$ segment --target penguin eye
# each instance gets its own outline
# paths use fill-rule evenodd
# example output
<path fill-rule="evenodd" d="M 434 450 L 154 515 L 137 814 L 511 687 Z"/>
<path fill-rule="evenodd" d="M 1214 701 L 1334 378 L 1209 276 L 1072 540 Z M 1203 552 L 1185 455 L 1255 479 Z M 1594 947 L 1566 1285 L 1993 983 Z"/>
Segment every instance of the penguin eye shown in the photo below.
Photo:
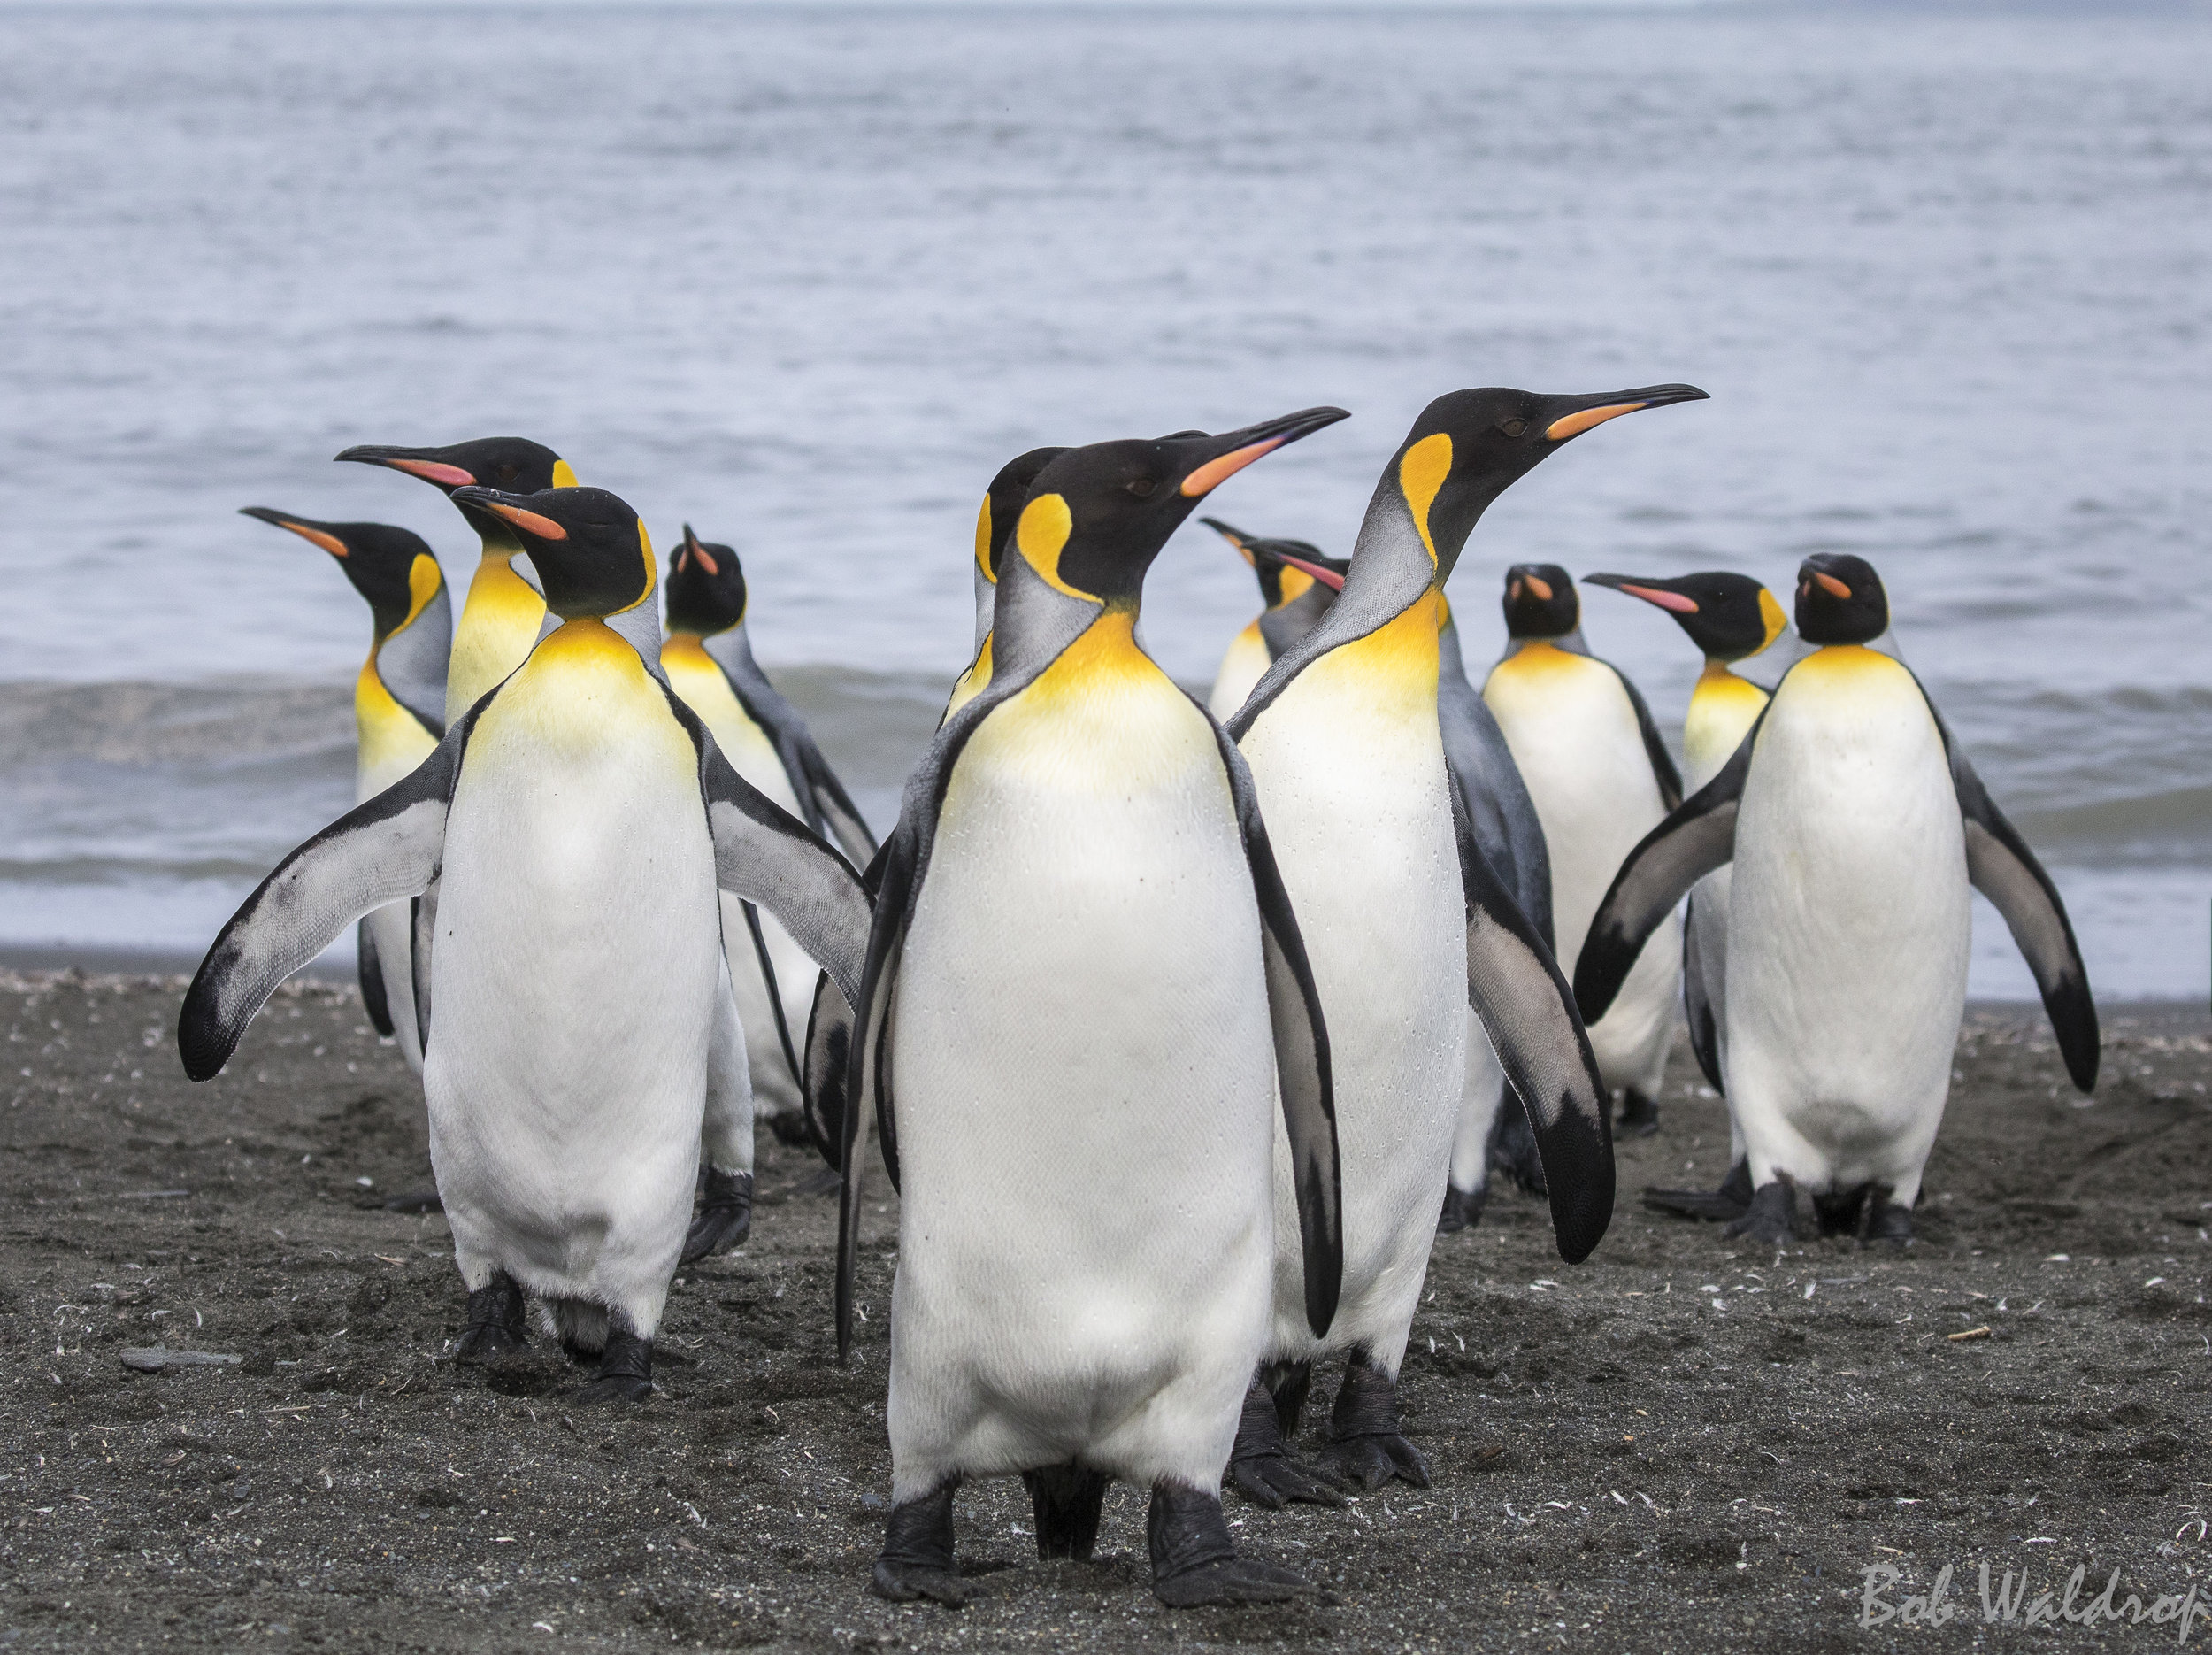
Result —
<path fill-rule="evenodd" d="M 1527 421 L 1517 417 L 1503 421 L 1500 428 L 1507 436 L 1517 438 L 1525 434 L 1527 428 Z"/>
<path fill-rule="evenodd" d="M 512 482 L 519 477 L 519 467 L 512 463 L 503 463 L 495 467 L 495 474 L 501 482 Z"/>
<path fill-rule="evenodd" d="M 1124 485 L 1126 491 L 1140 499 L 1148 498 L 1156 492 L 1156 484 L 1149 478 L 1139 477 L 1130 481 Z"/>

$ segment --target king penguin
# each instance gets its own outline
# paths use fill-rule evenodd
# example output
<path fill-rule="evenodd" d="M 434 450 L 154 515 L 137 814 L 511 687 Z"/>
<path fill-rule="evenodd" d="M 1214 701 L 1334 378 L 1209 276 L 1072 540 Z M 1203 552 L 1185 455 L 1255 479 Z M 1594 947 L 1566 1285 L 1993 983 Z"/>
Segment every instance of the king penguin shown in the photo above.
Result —
<path fill-rule="evenodd" d="M 994 478 L 980 505 L 975 527 L 972 575 L 976 605 L 972 660 L 956 681 L 941 725 L 989 683 L 992 674 L 991 638 L 997 583 L 1002 559 L 1032 484 L 1046 465 L 1068 450 L 1063 446 L 1042 446 L 1030 450 L 1008 462 Z"/>
<path fill-rule="evenodd" d="M 1255 572 L 1263 604 L 1263 612 L 1240 632 L 1225 650 L 1209 698 L 1209 711 L 1219 720 L 1233 717 L 1273 660 L 1320 621 L 1340 586 L 1347 562 L 1328 558 L 1309 542 L 1264 539 L 1248 535 L 1219 519 L 1206 516 L 1200 520 L 1223 536 Z"/>
<path fill-rule="evenodd" d="M 1587 583 L 1609 587 L 1660 608 L 1673 618 L 1705 657 L 1687 707 L 1683 735 L 1686 793 L 1694 793 L 1716 776 L 1764 709 L 1769 692 L 1733 669 L 1740 664 L 1767 650 L 1787 628 L 1788 619 L 1772 593 L 1753 578 L 1731 572 L 1705 572 L 1679 577 L 1656 578 L 1602 573 L 1585 577 Z M 1731 871 L 1724 866 L 1704 877 L 1692 891 L 1683 933 L 1682 978 L 1684 1006 L 1694 1053 L 1709 1082 L 1724 1097 L 1722 1006 L 1724 995 L 1727 911 Z M 1733 1220 L 1747 1206 L 1751 1194 L 1740 1128 L 1731 1115 L 1730 1172 L 1715 1191 L 1646 1189 L 1646 1205 L 1694 1217 Z"/>
<path fill-rule="evenodd" d="M 1589 654 L 1581 636 L 1578 594 L 1568 572 L 1554 565 L 1519 565 L 1508 571 L 1502 603 L 1509 636 L 1508 651 L 1491 671 L 1482 694 L 1503 730 L 1541 820 L 1549 858 L 1559 964 L 1571 974 L 1593 912 L 1623 858 L 1681 798 L 1680 779 L 1641 695 L 1623 673 Z M 1679 984 L 1678 922 L 1671 920 L 1663 945 L 1646 951 L 1616 1008 L 1588 1031 L 1608 1087 L 1623 1092 L 1620 1129 L 1635 1136 L 1655 1132 Z"/>
<path fill-rule="evenodd" d="M 1610 1221 L 1614 1176 L 1605 1098 L 1589 1043 L 1550 953 L 1478 845 L 1440 726 L 1440 595 L 1478 518 L 1504 489 L 1576 435 L 1616 415 L 1702 396 L 1690 387 L 1668 386 L 1592 397 L 1486 389 L 1450 393 L 1428 404 L 1383 472 L 1356 540 L 1344 586 L 1322 624 L 1276 661 L 1227 727 L 1248 761 L 1292 899 L 1299 907 L 1331 1028 L 1344 1189 L 1344 1276 L 1339 1316 L 1325 1335 L 1299 1317 L 1301 1259 L 1279 1242 L 1267 1366 L 1248 1393 L 1231 1472 L 1236 1487 L 1259 1504 L 1336 1500 L 1339 1479 L 1376 1487 L 1395 1476 L 1425 1486 L 1426 1464 L 1399 1428 L 1396 1381 L 1441 1205 L 1465 1082 L 1470 1005 L 1478 1014 L 1508 1078 L 1534 1115 L 1558 1247 L 1571 1262 L 1586 1257 Z M 1322 1466 L 1310 1472 L 1288 1454 L 1316 1359 L 1338 1350 L 1348 1354 Z M 1290 1193 L 1279 1158 L 1278 1212 Z"/>
<path fill-rule="evenodd" d="M 499 436 L 430 449 L 357 444 L 341 452 L 335 459 L 380 465 L 429 482 L 451 498 L 480 538 L 482 553 L 469 584 L 454 636 L 446 683 L 444 721 L 449 727 L 522 663 L 546 627 L 547 610 L 541 592 L 513 565 L 525 544 L 498 516 L 456 497 L 458 489 L 477 486 L 524 494 L 576 485 L 577 478 L 566 461 L 541 444 L 522 438 Z"/>
<path fill-rule="evenodd" d="M 440 567 L 426 543 L 407 529 L 380 524 L 324 522 L 257 505 L 242 513 L 288 530 L 331 555 L 372 611 L 372 644 L 356 681 L 357 803 L 366 802 L 416 768 L 434 751 L 443 734 L 444 682 L 452 632 L 449 603 Z M 411 912 L 407 904 L 393 904 L 362 920 L 357 933 L 358 974 L 365 1009 L 378 1034 L 395 1038 L 411 1069 L 419 1075 L 423 1055 L 415 1017 Z"/>
<path fill-rule="evenodd" d="M 1215 721 L 1140 649 L 1135 631 L 1144 573 L 1197 500 L 1248 463 L 1345 416 L 1322 407 L 1217 436 L 1110 442 L 1066 451 L 1038 473 L 997 575 L 990 681 L 946 721 L 908 783 L 899 823 L 884 847 L 844 1118 L 838 1310 L 841 1350 L 849 1343 L 862 1107 L 872 1101 L 885 1157 L 902 1191 L 887 1405 L 894 1499 L 872 1585 L 882 1597 L 959 1603 L 970 1591 L 955 1572 L 953 1504 L 963 1479 L 1022 1473 L 1030 1489 L 1040 1555 L 1088 1557 L 1111 1479 L 1148 1488 L 1154 1593 L 1171 1605 L 1273 1600 L 1303 1589 L 1296 1575 L 1235 1554 L 1218 1496 L 1244 1384 L 1265 1338 L 1275 1232 L 1306 1266 L 1298 1318 L 1317 1337 L 1332 1319 L 1340 1259 L 1328 1034 L 1242 762 Z M 1279 1219 L 1271 1181 L 1279 1094 L 1295 1193 Z"/>
<path fill-rule="evenodd" d="M 1796 1235 L 1798 1189 L 1811 1194 L 1821 1229 L 1903 1243 L 1946 1103 L 1966 988 L 1970 943 L 1970 888 L 1982 891 L 2005 919 L 2037 981 L 2069 1074 L 2082 1092 L 2093 1089 L 2100 1057 L 2096 1012 L 2063 902 L 2029 847 L 1998 809 L 1913 673 L 1874 644 L 1889 628 L 1886 592 L 1872 566 L 1853 555 L 1821 554 L 1801 566 L 1795 605 L 1797 632 L 1811 651 L 1791 666 L 1724 766 L 1637 846 L 1604 897 L 1577 968 L 1576 993 L 1587 1015 L 1601 1015 L 1658 921 L 1707 874 L 1732 862 L 1722 1044 L 1727 1097 L 1742 1135 L 1754 1196 L 1726 1233 L 1778 1245 Z"/>
<path fill-rule="evenodd" d="M 819 835 L 833 836 L 856 866 L 866 866 L 878 848 L 873 836 L 800 716 L 768 679 L 753 657 L 747 622 L 749 591 L 738 555 L 726 544 L 702 542 L 687 523 L 671 560 L 666 584 L 666 635 L 660 659 L 672 689 L 702 720 L 741 778 Z M 780 1141 L 795 1144 L 812 1142 L 805 1120 L 801 1052 L 817 972 L 806 952 L 777 921 L 726 893 L 722 898 L 724 940 L 750 1073 L 746 1097 L 772 1105 L 762 1112 Z M 685 1246 L 684 1264 L 739 1243 L 750 1226 L 753 1153 L 752 1112 L 733 1107 L 739 1089 L 710 1089 L 703 1149 L 706 1158 L 704 1200 Z"/>
<path fill-rule="evenodd" d="M 854 996 L 869 927 L 866 895 L 844 859 L 736 774 L 705 728 L 660 677 L 655 556 L 635 514 L 614 495 L 584 488 L 515 494 L 457 487 L 457 504 L 498 516 L 527 544 L 559 624 L 513 674 L 461 718 L 414 771 L 290 853 L 222 930 L 187 992 L 178 1032 L 185 1069 L 196 1082 L 219 1073 L 267 995 L 358 917 L 442 883 L 429 973 L 436 994 L 424 1061 L 432 1154 L 470 1305 L 462 1355 L 521 1343 L 525 1293 L 534 1296 L 571 1354 L 598 1359 L 583 1401 L 641 1400 L 650 1392 L 650 1346 L 686 1234 L 718 999 L 726 1001 L 718 887 L 766 907 Z"/>

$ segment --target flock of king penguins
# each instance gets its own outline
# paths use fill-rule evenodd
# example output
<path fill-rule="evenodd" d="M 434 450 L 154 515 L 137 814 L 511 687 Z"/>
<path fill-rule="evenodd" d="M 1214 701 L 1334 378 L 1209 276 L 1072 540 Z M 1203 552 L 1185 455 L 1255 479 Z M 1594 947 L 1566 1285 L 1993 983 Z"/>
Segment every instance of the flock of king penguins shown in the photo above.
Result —
<path fill-rule="evenodd" d="M 1514 481 L 1598 424 L 1705 394 L 1665 384 L 1595 396 L 1469 389 L 1432 402 L 1385 466 L 1348 558 L 1204 519 L 1252 566 L 1264 602 L 1202 702 L 1161 672 L 1141 640 L 1143 578 L 1172 533 L 1231 475 L 1347 416 L 1318 407 L 1236 430 L 1031 450 L 993 479 L 978 517 L 975 650 L 881 844 L 751 651 L 740 558 L 686 527 L 664 573 L 637 512 L 525 439 L 344 451 L 443 490 L 481 543 L 457 620 L 435 556 L 407 530 L 249 508 L 333 556 L 371 609 L 373 643 L 356 686 L 359 804 L 282 860 L 218 935 L 185 997 L 178 1041 L 190 1078 L 215 1075 L 273 989 L 357 922 L 364 1000 L 422 1080 L 434 1169 L 468 1300 L 457 1357 L 480 1362 L 527 1343 L 530 1315 L 591 1374 L 580 1400 L 633 1403 L 650 1395 L 652 1343 L 676 1268 L 748 1236 L 757 1115 L 841 1176 L 834 1322 L 847 1354 L 868 1123 L 901 1199 L 887 1411 L 894 1489 L 872 1589 L 891 1599 L 964 1602 L 952 1514 L 964 1480 L 1020 1474 L 1043 1557 L 1090 1556 L 1112 1480 L 1148 1489 L 1154 1591 L 1169 1605 L 1267 1601 L 1305 1590 L 1295 1574 L 1236 1552 L 1220 1497 L 1339 1505 L 1351 1490 L 1430 1478 L 1400 1421 L 1395 1384 L 1435 1235 L 1479 1221 L 1494 1172 L 1546 1196 L 1563 1257 L 1587 1257 L 1611 1220 L 1614 1131 L 1651 1132 L 1678 999 L 1732 1122 L 1732 1170 L 1719 1190 L 1647 1190 L 1647 1202 L 1776 1243 L 1798 1235 L 1802 1189 L 1822 1231 L 1903 1243 L 1945 1102 L 1967 977 L 1970 886 L 1993 901 L 2032 966 L 2075 1083 L 2094 1084 L 2099 1035 L 2079 953 L 2059 896 L 1896 652 L 1880 578 L 1857 557 L 1808 558 L 1795 588 L 1795 639 L 1778 599 L 1747 575 L 1586 578 L 1669 613 L 1703 654 L 1677 768 L 1640 694 L 1585 643 L 1577 582 L 1552 564 L 1507 571 L 1504 653 L 1478 688 L 1444 588 L 1479 517 Z M 1295 1448 L 1316 1366 L 1342 1360 L 1333 1405 L 1310 1453 Z M 1771 650 L 1786 666 L 1764 685 L 1744 665 Z"/>

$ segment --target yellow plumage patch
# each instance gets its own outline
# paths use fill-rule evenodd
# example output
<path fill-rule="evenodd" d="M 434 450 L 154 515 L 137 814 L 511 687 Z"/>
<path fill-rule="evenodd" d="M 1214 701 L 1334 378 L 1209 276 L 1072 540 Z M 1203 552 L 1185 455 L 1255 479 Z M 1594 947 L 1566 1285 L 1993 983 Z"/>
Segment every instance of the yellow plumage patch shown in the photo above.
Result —
<path fill-rule="evenodd" d="M 1058 571 L 1059 558 L 1072 534 L 1072 514 L 1064 496 L 1056 493 L 1040 496 L 1029 502 L 1018 522 L 1015 537 L 1018 548 L 1031 566 L 1051 588 L 1065 595 L 1095 601 L 1094 595 L 1081 591 L 1064 582 Z"/>
<path fill-rule="evenodd" d="M 1450 435 L 1439 432 L 1421 440 L 1407 450 L 1399 466 L 1400 485 L 1432 566 L 1438 560 L 1429 526 L 1429 512 L 1452 467 L 1454 450 Z"/>
<path fill-rule="evenodd" d="M 1327 694 L 1366 702 L 1371 711 L 1387 716 L 1423 716 L 1434 720 L 1439 666 L 1437 605 L 1441 596 L 1432 585 L 1390 622 L 1363 637 L 1333 650 L 1313 663 L 1301 676 Z"/>

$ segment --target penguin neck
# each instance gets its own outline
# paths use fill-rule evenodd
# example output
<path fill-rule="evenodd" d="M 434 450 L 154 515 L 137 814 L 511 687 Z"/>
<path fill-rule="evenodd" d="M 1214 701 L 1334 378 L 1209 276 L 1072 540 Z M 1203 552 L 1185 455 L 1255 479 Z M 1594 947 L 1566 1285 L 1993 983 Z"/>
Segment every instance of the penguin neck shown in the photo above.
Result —
<path fill-rule="evenodd" d="M 997 586 L 979 560 L 974 568 L 973 580 L 975 607 L 974 638 L 972 655 L 980 655 L 993 626 Z"/>
<path fill-rule="evenodd" d="M 1021 555 L 1009 555 L 1002 566 L 990 635 L 992 699 L 1016 691 L 1040 675 L 1108 612 L 1110 605 L 1095 598 L 1072 596 L 1048 584 Z M 1128 617 L 1133 638 L 1138 609 L 1134 597 L 1111 606 Z"/>
<path fill-rule="evenodd" d="M 1682 729 L 1686 790 L 1694 792 L 1703 786 L 1726 764 L 1769 699 L 1763 689 L 1732 671 L 1728 662 L 1709 656 L 1692 693 Z"/>

